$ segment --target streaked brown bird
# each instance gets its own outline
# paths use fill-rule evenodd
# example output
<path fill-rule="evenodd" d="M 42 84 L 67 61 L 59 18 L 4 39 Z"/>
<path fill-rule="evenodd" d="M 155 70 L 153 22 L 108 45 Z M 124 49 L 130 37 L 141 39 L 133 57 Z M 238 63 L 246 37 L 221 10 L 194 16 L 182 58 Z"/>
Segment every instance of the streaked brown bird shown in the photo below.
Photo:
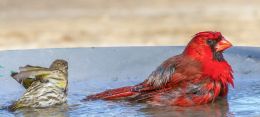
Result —
<path fill-rule="evenodd" d="M 26 89 L 26 91 L 20 99 L 18 100 L 12 105 L 8 108 L 12 111 L 14 111 L 18 109 L 26 107 L 39 108 L 49 107 L 51 106 L 65 103 L 67 100 L 67 96 L 68 74 L 68 62 L 64 60 L 58 59 L 53 62 L 49 68 L 43 68 L 45 67 L 27 65 L 27 66 L 19 68 L 20 72 L 18 73 L 12 73 L 11 76 L 17 81 L 23 85 Z"/>

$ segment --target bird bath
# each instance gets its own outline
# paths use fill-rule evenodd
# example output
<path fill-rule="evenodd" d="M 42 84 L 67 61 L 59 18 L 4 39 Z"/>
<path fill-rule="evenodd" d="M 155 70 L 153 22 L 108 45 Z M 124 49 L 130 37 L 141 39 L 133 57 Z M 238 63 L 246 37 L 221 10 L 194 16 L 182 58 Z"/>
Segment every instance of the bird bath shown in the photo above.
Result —
<path fill-rule="evenodd" d="M 140 83 L 164 60 L 174 55 L 181 53 L 184 47 L 111 47 L 107 48 L 82 48 L 60 49 L 44 49 L 30 50 L 8 51 L 0 51 L 0 98 L 0 117 L 11 116 L 40 116 L 44 117 L 49 116 L 61 117 L 74 116 L 129 116 L 127 117 L 136 116 L 144 117 L 149 116 L 171 117 L 174 116 L 195 116 L 204 117 L 213 116 L 217 117 L 226 116 L 260 116 L 260 48 L 246 47 L 234 47 L 226 51 L 224 55 L 226 59 L 231 65 L 233 67 L 235 80 L 235 88 L 230 88 L 228 98 L 220 100 L 214 103 L 193 107 L 164 107 L 154 106 L 143 103 L 131 103 L 124 101 L 102 101 L 102 100 L 83 102 L 81 101 L 85 96 L 108 89 Z M 24 66 L 28 64 L 32 65 L 47 66 L 54 60 L 59 58 L 67 60 L 69 63 L 69 88 L 68 101 L 67 105 L 58 106 L 44 109 L 26 109 L 14 112 L 8 112 L 4 107 L 9 105 L 23 94 L 24 88 L 9 76 L 12 71 L 18 71 L 19 66 Z"/>

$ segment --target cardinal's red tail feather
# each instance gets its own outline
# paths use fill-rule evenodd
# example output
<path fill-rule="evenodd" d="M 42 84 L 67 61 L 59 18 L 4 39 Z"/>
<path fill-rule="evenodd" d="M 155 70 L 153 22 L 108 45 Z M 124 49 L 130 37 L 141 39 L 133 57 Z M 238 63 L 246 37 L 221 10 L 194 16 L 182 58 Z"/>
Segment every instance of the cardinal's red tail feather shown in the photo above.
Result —
<path fill-rule="evenodd" d="M 132 91 L 133 87 L 134 86 L 127 86 L 129 87 L 125 87 L 114 89 L 108 90 L 100 93 L 88 96 L 87 96 L 85 100 L 95 100 L 100 99 L 109 100 L 113 100 L 127 98 L 135 95 L 139 93 Z"/>

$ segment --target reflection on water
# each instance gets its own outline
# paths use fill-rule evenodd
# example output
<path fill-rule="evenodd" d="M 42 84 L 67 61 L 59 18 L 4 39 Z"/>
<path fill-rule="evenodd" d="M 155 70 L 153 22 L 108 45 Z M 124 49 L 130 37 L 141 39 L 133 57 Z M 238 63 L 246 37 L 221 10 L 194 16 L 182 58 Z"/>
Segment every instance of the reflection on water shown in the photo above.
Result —
<path fill-rule="evenodd" d="M 58 106 L 49 108 L 41 109 L 34 109 L 30 108 L 24 109 L 14 112 L 15 117 L 16 116 L 31 117 L 55 117 L 53 116 L 58 117 L 68 117 L 69 115 L 68 106 L 66 105 L 61 105 L 63 106 Z"/>
<path fill-rule="evenodd" d="M 260 80 L 251 77 L 251 81 L 245 80 L 236 80 L 236 89 L 231 89 L 228 99 L 217 99 L 215 103 L 192 107 L 171 107 L 169 106 L 165 107 L 159 106 L 155 106 L 143 103 L 133 103 L 125 101 L 102 101 L 102 100 L 82 102 L 83 101 L 79 101 L 84 98 L 88 93 L 99 92 L 91 86 L 92 82 L 88 81 L 82 81 L 76 85 L 71 85 L 73 88 L 69 93 L 68 105 L 59 106 L 51 108 L 41 109 L 26 109 L 18 111 L 12 114 L 5 110 L 0 110 L 0 114 L 8 115 L 23 116 L 25 117 L 36 116 L 44 117 L 49 116 L 61 117 L 76 116 L 131 116 L 147 116 L 172 117 L 170 116 L 179 117 L 187 116 L 198 117 L 221 117 L 226 116 L 230 117 L 239 116 L 249 116 L 260 115 L 260 111 L 259 107 L 260 103 L 260 88 L 258 84 L 260 84 Z M 107 82 L 104 84 L 112 84 L 112 82 Z"/>
<path fill-rule="evenodd" d="M 148 115 L 160 117 L 166 117 L 170 116 L 179 117 L 214 117 L 233 116 L 233 115 L 230 111 L 229 113 L 229 108 L 228 101 L 225 99 L 219 99 L 214 103 L 203 105 L 192 107 L 153 107 L 153 106 L 146 108 L 144 108 L 140 110 Z"/>

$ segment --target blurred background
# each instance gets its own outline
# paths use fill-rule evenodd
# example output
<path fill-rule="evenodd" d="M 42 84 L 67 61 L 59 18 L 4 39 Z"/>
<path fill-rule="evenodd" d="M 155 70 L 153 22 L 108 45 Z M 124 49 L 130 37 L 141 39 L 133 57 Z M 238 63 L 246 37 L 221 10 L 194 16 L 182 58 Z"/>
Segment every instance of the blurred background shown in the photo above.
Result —
<path fill-rule="evenodd" d="M 101 46 L 135 46 L 146 45 L 185 45 L 196 32 L 209 30 L 220 31 L 235 45 L 244 46 L 260 46 L 260 1 L 256 0 L 247 1 L 247 0 L 196 0 L 0 0 L 0 50 L 42 48 L 82 47 Z"/>

